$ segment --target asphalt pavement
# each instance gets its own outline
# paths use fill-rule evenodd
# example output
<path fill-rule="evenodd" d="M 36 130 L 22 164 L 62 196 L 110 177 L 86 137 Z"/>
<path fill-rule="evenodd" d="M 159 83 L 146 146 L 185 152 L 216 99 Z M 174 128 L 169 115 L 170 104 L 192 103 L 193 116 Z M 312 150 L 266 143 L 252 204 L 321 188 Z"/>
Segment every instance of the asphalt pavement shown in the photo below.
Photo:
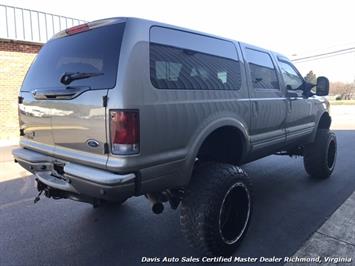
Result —
<path fill-rule="evenodd" d="M 129 199 L 122 207 L 106 207 L 95 209 L 89 205 L 68 200 L 50 200 L 44 197 L 34 206 L 33 201 L 36 193 L 33 175 L 10 180 L 0 181 L 0 265 L 131 265 L 140 264 L 143 257 L 170 257 L 197 256 L 197 252 L 188 247 L 179 230 L 179 212 L 168 209 L 161 215 L 155 215 L 150 210 L 150 204 L 142 197 Z M 322 181 L 309 178 L 304 170 L 302 158 L 290 158 L 286 156 L 271 156 L 243 166 L 254 182 L 254 215 L 247 235 L 235 256 L 248 257 L 282 257 L 294 255 L 352 193 L 355 189 L 354 157 L 355 159 L 355 130 L 340 130 L 336 132 L 338 140 L 338 158 L 335 170 L 331 178 Z"/>
<path fill-rule="evenodd" d="M 322 264 L 329 265 L 355 265 L 355 191 L 336 211 L 304 244 L 291 258 L 292 263 L 284 264 L 288 266 L 301 266 L 305 264 L 300 261 L 303 259 L 316 260 L 306 265 L 313 266 L 319 265 L 320 260 Z"/>

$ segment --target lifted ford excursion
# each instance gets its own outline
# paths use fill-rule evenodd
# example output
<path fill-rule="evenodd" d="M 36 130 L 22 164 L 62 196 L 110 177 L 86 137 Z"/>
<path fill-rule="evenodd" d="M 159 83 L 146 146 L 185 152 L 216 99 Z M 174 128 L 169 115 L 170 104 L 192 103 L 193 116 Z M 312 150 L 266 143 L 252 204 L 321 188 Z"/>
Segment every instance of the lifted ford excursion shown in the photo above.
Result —
<path fill-rule="evenodd" d="M 319 77 L 316 85 L 307 83 L 289 60 L 280 54 L 244 43 L 155 22 L 132 18 L 112 18 L 93 22 L 70 28 L 57 34 L 42 48 L 25 77 L 19 96 L 20 147 L 12 152 L 16 161 L 35 175 L 39 196 L 43 191 L 46 197 L 55 199 L 66 198 L 90 203 L 96 206 L 110 202 L 120 204 L 130 197 L 144 195 L 152 202 L 152 211 L 160 214 L 168 203 L 174 210 L 180 205 L 182 231 L 190 243 L 207 255 L 231 255 L 245 235 L 252 215 L 252 197 L 250 180 L 240 166 L 248 162 L 273 154 L 303 156 L 306 173 L 315 178 L 328 178 L 333 171 L 336 159 L 336 136 L 329 130 L 331 122 L 327 102 L 322 96 L 328 95 L 329 83 L 325 77 Z"/>

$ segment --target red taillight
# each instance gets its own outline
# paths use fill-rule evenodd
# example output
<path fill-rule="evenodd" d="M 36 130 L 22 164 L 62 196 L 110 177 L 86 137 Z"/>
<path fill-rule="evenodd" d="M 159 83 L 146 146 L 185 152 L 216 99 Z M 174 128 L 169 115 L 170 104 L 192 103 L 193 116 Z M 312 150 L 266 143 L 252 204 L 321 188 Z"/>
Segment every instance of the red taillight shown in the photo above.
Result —
<path fill-rule="evenodd" d="M 135 110 L 110 110 L 110 129 L 111 145 L 112 153 L 124 155 L 125 154 L 133 154 L 139 152 L 139 112 Z"/>
<path fill-rule="evenodd" d="M 88 24 L 80 24 L 82 25 L 75 26 L 65 30 L 65 32 L 69 35 L 71 35 L 86 31 L 90 30 L 90 28 Z"/>

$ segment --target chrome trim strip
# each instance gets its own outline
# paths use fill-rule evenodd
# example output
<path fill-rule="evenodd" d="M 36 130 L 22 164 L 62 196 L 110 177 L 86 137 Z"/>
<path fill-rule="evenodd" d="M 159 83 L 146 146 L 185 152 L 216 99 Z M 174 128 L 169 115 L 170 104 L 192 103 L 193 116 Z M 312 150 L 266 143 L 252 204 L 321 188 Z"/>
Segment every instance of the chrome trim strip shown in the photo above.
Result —
<path fill-rule="evenodd" d="M 135 174 L 131 173 L 122 175 L 109 172 L 102 170 L 97 169 L 76 164 L 72 163 L 66 163 L 64 167 L 65 176 L 66 175 L 70 177 L 71 176 L 77 177 L 93 182 L 107 185 L 120 184 L 125 183 L 134 179 L 135 178 Z"/>

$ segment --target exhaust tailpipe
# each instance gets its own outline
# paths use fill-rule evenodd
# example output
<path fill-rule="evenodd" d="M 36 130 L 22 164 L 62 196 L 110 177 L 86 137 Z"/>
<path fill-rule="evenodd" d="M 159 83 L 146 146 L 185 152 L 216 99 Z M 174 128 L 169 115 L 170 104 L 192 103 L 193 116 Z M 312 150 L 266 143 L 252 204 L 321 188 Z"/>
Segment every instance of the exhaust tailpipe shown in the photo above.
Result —
<path fill-rule="evenodd" d="M 161 214 L 162 213 L 164 209 L 164 205 L 160 202 L 155 202 L 157 203 L 153 203 L 152 208 L 153 213 L 157 214 Z"/>
<path fill-rule="evenodd" d="M 152 203 L 152 212 L 156 214 L 161 214 L 164 210 L 163 200 L 162 196 L 158 194 L 153 194 L 153 193 L 151 194 L 147 194 L 145 195 L 148 200 Z"/>

